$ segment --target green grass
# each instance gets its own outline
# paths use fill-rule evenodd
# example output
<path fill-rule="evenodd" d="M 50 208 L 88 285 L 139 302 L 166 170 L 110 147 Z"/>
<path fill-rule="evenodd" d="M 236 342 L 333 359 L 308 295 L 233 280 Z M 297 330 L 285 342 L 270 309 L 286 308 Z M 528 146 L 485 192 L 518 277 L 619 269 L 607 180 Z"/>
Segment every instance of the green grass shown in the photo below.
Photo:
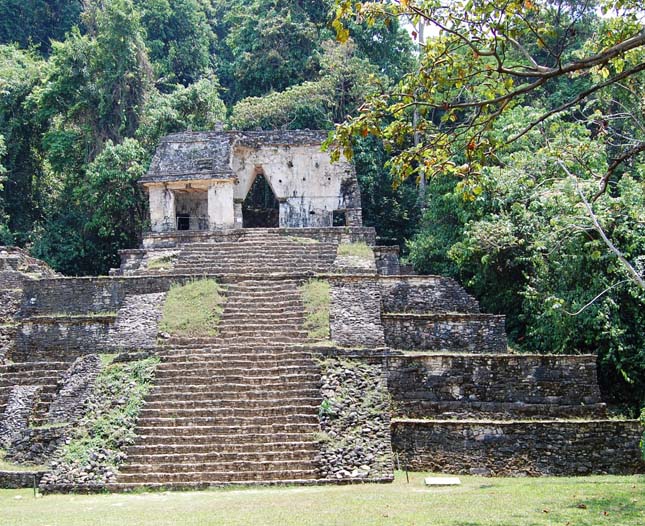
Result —
<path fill-rule="evenodd" d="M 323 280 L 313 279 L 301 286 L 300 290 L 305 308 L 306 313 L 305 326 L 308 332 L 308 338 L 314 340 L 328 340 L 330 336 L 330 328 L 329 311 L 331 299 L 331 287 L 329 283 Z"/>
<path fill-rule="evenodd" d="M 410 484 L 400 472 L 394 484 L 384 485 L 331 486 L 292 488 L 269 488 L 121 495 L 53 495 L 34 500 L 31 490 L 0 490 L 0 523 L 4 526 L 87 526 L 137 526 L 141 525 L 172 526 L 179 524 L 187 526 L 244 525 L 315 526 L 371 526 L 375 525 L 408 526 L 598 526 L 640 526 L 645 523 L 645 477 L 610 477 L 511 479 L 491 479 L 475 477 L 462 477 L 461 487 L 428 488 L 423 485 L 423 474 L 410 474 Z"/>
<path fill-rule="evenodd" d="M 160 331 L 166 332 L 174 336 L 186 336 L 190 337 L 213 336 L 217 334 L 220 317 L 223 311 L 223 304 L 225 300 L 222 287 L 214 280 L 210 279 L 194 280 L 184 285 L 173 285 L 167 295 L 163 310 L 163 315 L 160 325 Z"/>
<path fill-rule="evenodd" d="M 9 462 L 4 459 L 6 455 L 6 451 L 0 449 L 0 471 L 22 472 L 39 471 L 43 471 L 47 469 L 45 466 L 37 465 L 20 465 Z"/>
<path fill-rule="evenodd" d="M 174 256 L 163 256 L 155 258 L 149 260 L 147 264 L 147 270 L 168 270 L 173 267 L 176 257 Z"/>
<path fill-rule="evenodd" d="M 294 236 L 287 236 L 288 240 L 295 243 L 305 245 L 318 244 L 321 242 L 318 240 L 313 238 Z"/>
<path fill-rule="evenodd" d="M 351 243 L 342 243 L 338 245 L 337 254 L 340 256 L 351 256 L 360 258 L 367 259 L 373 258 L 373 252 L 371 248 L 364 242 L 355 242 Z"/>

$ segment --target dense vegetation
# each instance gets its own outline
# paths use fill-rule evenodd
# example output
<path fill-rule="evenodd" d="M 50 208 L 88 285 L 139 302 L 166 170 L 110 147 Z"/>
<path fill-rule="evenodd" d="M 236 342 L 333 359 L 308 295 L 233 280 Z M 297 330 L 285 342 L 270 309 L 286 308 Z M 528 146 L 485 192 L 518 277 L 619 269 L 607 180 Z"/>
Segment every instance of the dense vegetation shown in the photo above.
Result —
<path fill-rule="evenodd" d="M 238 129 L 301 128 L 337 129 L 331 151 L 353 154 L 362 190 L 365 218 L 388 243 L 398 243 L 418 270 L 455 276 L 477 296 L 487 311 L 506 314 L 513 347 L 520 351 L 599 353 L 604 391 L 617 402 L 637 406 L 645 401 L 645 117 L 645 11 L 637 0 L 452 1 L 449 10 L 435 0 L 366 1 L 332 0 L 99 0 L 0 0 L 0 244 L 18 244 L 67 274 L 102 274 L 117 263 L 117 249 L 135 246 L 146 224 L 145 201 L 136 181 L 146 169 L 159 138 L 173 131 L 211 129 L 219 122 Z"/>

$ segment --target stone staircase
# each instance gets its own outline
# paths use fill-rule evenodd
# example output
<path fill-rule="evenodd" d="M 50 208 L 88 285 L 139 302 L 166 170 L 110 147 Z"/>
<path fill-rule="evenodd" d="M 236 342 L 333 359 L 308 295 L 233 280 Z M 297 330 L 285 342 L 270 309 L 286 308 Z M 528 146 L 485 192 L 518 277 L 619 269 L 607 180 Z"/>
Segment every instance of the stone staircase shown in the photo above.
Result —
<path fill-rule="evenodd" d="M 336 257 L 337 244 L 313 240 L 306 238 L 290 237 L 262 230 L 258 231 L 249 230 L 236 241 L 226 241 L 211 243 L 191 243 L 182 246 L 172 271 L 178 274 L 200 274 L 223 275 L 292 273 L 301 274 L 330 271 Z"/>
<path fill-rule="evenodd" d="M 136 443 L 127 450 L 128 459 L 112 489 L 201 487 L 228 484 L 308 483 L 318 479 L 318 444 L 320 393 L 320 370 L 310 353 L 305 350 L 306 332 L 302 327 L 304 316 L 297 282 L 293 280 L 278 281 L 255 279 L 229 284 L 226 292 L 227 298 L 218 336 L 206 338 L 171 338 L 160 353 L 163 362 L 157 368 L 155 384 L 138 419 Z"/>
<path fill-rule="evenodd" d="M 41 386 L 40 390 L 31 415 L 30 422 L 33 426 L 43 424 L 50 405 L 56 393 L 58 382 L 70 364 L 66 362 L 41 362 L 35 361 L 16 363 L 5 365 L 0 365 L 0 416 L 3 415 L 12 388 L 19 386 Z"/>

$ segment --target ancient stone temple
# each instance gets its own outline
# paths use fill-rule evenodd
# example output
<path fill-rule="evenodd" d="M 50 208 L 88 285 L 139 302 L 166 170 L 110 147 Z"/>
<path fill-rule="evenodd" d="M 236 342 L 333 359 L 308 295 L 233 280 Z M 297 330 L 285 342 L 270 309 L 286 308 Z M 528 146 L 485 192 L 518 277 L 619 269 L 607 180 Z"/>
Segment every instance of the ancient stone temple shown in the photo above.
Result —
<path fill-rule="evenodd" d="M 643 431 L 638 421 L 609 419 L 597 385 L 595 355 L 514 354 L 507 347 L 503 317 L 481 313 L 477 301 L 451 278 L 406 274 L 395 247 L 379 246 L 373 229 L 362 226 L 359 191 L 351 164 L 332 164 L 320 148 L 324 133 L 303 132 L 186 133 L 165 137 L 142 184 L 149 194 L 151 227 L 140 248 L 122 251 L 122 264 L 107 277 L 77 278 L 58 276 L 20 251 L 0 249 L 0 450 L 5 462 L 35 466 L 32 472 L 1 471 L 0 483 L 6 486 L 31 484 L 35 475 L 43 491 L 129 490 L 139 488 L 194 488 L 232 484 L 391 482 L 395 464 L 412 469 L 484 475 L 557 475 L 642 472 L 643 468 L 639 445 Z M 176 292 L 207 281 L 218 298 L 216 327 L 195 334 L 167 330 L 166 309 Z M 92 422 L 117 414 L 124 429 L 102 445 L 89 448 L 83 438 L 101 435 Z M 145 370 L 152 371 L 141 403 L 130 419 L 118 415 Z M 109 386 L 121 371 L 135 371 L 116 388 Z M 66 453 L 71 443 L 75 448 L 75 465 Z"/>
<path fill-rule="evenodd" d="M 153 232 L 192 230 L 206 231 L 227 228 L 256 227 L 308 227 L 361 226 L 360 195 L 352 165 L 343 161 L 332 165 L 328 155 L 320 151 L 320 145 L 326 137 L 326 133 L 311 131 L 276 131 L 272 132 L 239 132 L 183 133 L 172 135 L 163 139 L 152 162 L 149 172 L 141 181 L 149 196 L 151 227 Z"/>

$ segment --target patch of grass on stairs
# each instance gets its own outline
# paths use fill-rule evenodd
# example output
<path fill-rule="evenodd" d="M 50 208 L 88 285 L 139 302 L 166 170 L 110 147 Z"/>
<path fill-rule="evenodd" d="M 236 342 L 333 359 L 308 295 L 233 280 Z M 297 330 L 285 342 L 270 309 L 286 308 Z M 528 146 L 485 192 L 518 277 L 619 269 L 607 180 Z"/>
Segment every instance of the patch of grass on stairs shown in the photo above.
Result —
<path fill-rule="evenodd" d="M 219 322 L 223 309 L 223 305 L 225 301 L 224 288 L 212 279 L 202 279 L 192 281 L 184 285 L 176 284 L 171 287 L 164 303 L 162 320 L 159 327 L 160 331 L 168 333 L 173 336 L 194 337 L 217 335 Z"/>
<path fill-rule="evenodd" d="M 308 332 L 308 338 L 312 340 L 328 340 L 330 337 L 330 327 L 329 312 L 331 300 L 331 285 L 326 281 L 322 280 L 312 279 L 300 287 L 300 290 L 306 312 L 305 327 Z"/>
<path fill-rule="evenodd" d="M 355 257 L 363 259 L 372 259 L 374 256 L 373 249 L 364 242 L 354 242 L 350 243 L 339 243 L 337 251 L 338 256 L 348 256 Z"/>

